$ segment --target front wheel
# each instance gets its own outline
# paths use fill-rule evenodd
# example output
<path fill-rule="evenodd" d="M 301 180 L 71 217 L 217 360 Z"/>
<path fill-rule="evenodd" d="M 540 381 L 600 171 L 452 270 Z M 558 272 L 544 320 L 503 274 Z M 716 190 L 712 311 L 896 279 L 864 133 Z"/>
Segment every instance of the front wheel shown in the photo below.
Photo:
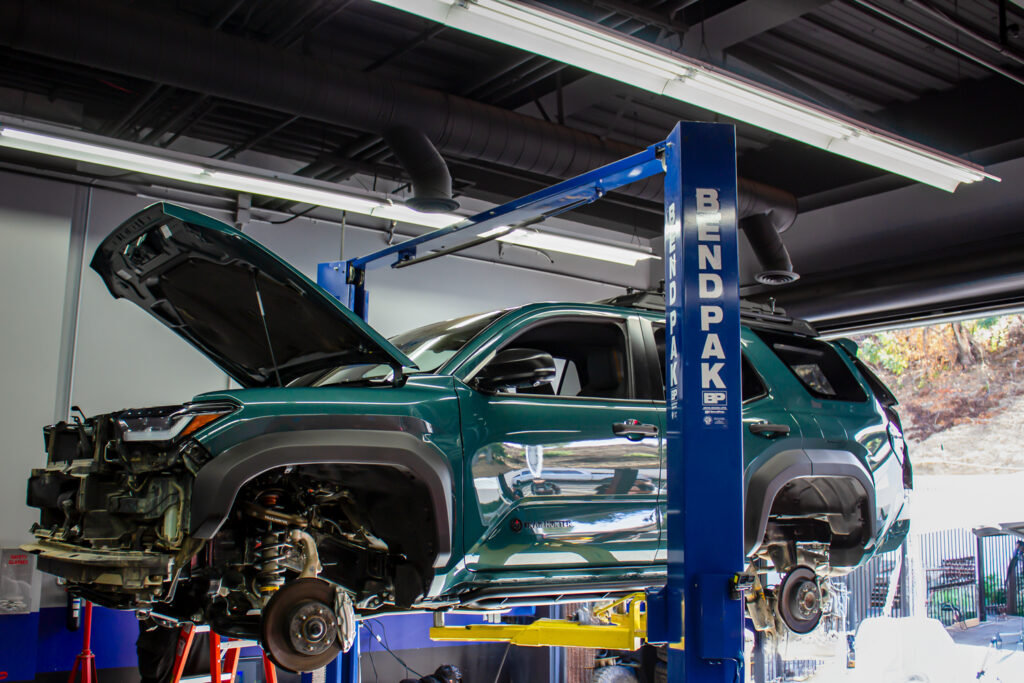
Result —
<path fill-rule="evenodd" d="M 342 650 L 342 645 L 339 641 L 338 616 L 335 611 L 335 586 L 321 579 L 305 578 L 292 581 L 276 591 L 263 609 L 261 632 L 263 649 L 276 665 L 293 672 L 310 672 L 321 668 L 335 659 Z"/>

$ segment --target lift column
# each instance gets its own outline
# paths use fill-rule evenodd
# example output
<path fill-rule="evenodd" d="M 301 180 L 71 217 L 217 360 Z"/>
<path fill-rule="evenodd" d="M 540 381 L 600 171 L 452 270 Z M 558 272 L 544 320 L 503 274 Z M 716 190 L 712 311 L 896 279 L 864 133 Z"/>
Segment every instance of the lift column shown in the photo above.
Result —
<path fill-rule="evenodd" d="M 651 641 L 676 642 L 685 634 L 685 650 L 669 649 L 669 681 L 692 683 L 730 683 L 743 680 L 743 611 L 740 596 L 733 590 L 734 578 L 743 568 L 743 493 L 742 414 L 735 132 L 732 125 L 705 123 L 679 123 L 667 140 L 665 185 L 666 395 L 667 511 L 668 581 L 663 593 L 650 599 L 649 630 Z"/>

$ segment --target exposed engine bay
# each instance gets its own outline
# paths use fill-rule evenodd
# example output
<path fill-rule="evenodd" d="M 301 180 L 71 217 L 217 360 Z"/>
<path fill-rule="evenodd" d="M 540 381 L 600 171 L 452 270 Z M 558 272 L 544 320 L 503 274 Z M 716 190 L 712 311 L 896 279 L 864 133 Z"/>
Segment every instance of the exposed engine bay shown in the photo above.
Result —
<path fill-rule="evenodd" d="M 63 578 L 71 592 L 111 608 L 132 609 L 167 622 L 209 623 L 221 634 L 250 638 L 281 641 L 275 661 L 289 669 L 304 669 L 311 654 L 336 656 L 335 643 L 352 643 L 355 614 L 408 608 L 425 595 L 431 574 L 430 544 L 422 542 L 422 530 L 411 524 L 429 506 L 425 491 L 396 480 L 395 469 L 325 465 L 285 466 L 265 472 L 246 482 L 237 495 L 227 520 L 209 542 L 189 535 L 192 486 L 197 472 L 212 456 L 191 435 L 195 421 L 205 424 L 236 409 L 233 405 L 196 404 L 112 413 L 45 427 L 47 468 L 34 470 L 28 488 L 28 504 L 41 509 L 40 522 L 32 527 L 37 542 L 25 548 L 39 555 L 39 569 Z M 295 619 L 320 623 L 306 639 L 292 637 L 286 622 Z M 305 613 L 295 617 L 295 604 L 307 605 Z M 303 656 L 290 660 L 287 652 Z"/>

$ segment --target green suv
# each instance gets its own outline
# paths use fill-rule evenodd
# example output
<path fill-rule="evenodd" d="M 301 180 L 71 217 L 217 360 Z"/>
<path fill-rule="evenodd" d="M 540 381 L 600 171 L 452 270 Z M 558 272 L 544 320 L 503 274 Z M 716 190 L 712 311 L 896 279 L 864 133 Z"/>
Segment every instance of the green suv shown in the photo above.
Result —
<path fill-rule="evenodd" d="M 172 205 L 157 203 L 129 219 L 102 242 L 91 264 L 114 296 L 136 303 L 210 358 L 243 388 L 201 394 L 185 405 L 125 410 L 44 427 L 47 464 L 28 480 L 28 504 L 42 509 L 31 546 L 42 570 L 64 578 L 73 592 L 107 607 L 136 610 L 162 620 L 207 623 L 224 635 L 260 638 L 276 663 L 293 670 L 315 670 L 351 644 L 359 617 L 408 610 L 506 609 L 514 605 L 603 600 L 661 584 L 665 581 L 664 316 L 661 296 L 641 293 L 598 304 L 542 303 L 449 320 L 385 339 L 321 288 L 247 236 L 218 220 Z M 911 474 L 892 394 L 856 359 L 852 343 L 819 341 L 809 324 L 746 305 L 742 331 L 747 570 L 756 581 L 747 608 L 758 628 L 810 631 L 828 605 L 828 578 L 848 572 L 882 549 L 897 547 L 908 529 L 901 515 Z"/>

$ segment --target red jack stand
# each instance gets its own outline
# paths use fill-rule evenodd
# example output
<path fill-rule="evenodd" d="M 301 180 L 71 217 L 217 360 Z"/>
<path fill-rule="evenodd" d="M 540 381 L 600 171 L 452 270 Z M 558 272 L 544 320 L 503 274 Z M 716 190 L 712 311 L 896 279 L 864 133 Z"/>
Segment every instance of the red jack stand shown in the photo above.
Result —
<path fill-rule="evenodd" d="M 277 683 L 276 668 L 274 664 L 265 653 L 262 653 L 262 659 L 265 678 L 265 683 Z"/>
<path fill-rule="evenodd" d="M 75 662 L 71 671 L 68 683 L 76 683 L 76 674 L 80 674 L 80 683 L 98 683 L 98 679 L 95 662 L 95 656 L 91 649 L 91 639 L 92 603 L 84 599 L 83 620 L 83 649 L 76 657 Z"/>
<path fill-rule="evenodd" d="M 238 668 L 241 648 L 257 644 L 256 642 L 228 639 L 222 644 L 220 636 L 210 631 L 209 641 L 210 683 L 234 683 Z M 209 631 L 208 627 L 196 627 L 191 624 L 186 624 L 180 629 L 175 661 L 172 671 L 171 683 L 180 683 L 193 642 L 195 634 L 200 631 Z M 275 666 L 263 654 L 263 664 L 266 683 L 277 683 Z"/>

